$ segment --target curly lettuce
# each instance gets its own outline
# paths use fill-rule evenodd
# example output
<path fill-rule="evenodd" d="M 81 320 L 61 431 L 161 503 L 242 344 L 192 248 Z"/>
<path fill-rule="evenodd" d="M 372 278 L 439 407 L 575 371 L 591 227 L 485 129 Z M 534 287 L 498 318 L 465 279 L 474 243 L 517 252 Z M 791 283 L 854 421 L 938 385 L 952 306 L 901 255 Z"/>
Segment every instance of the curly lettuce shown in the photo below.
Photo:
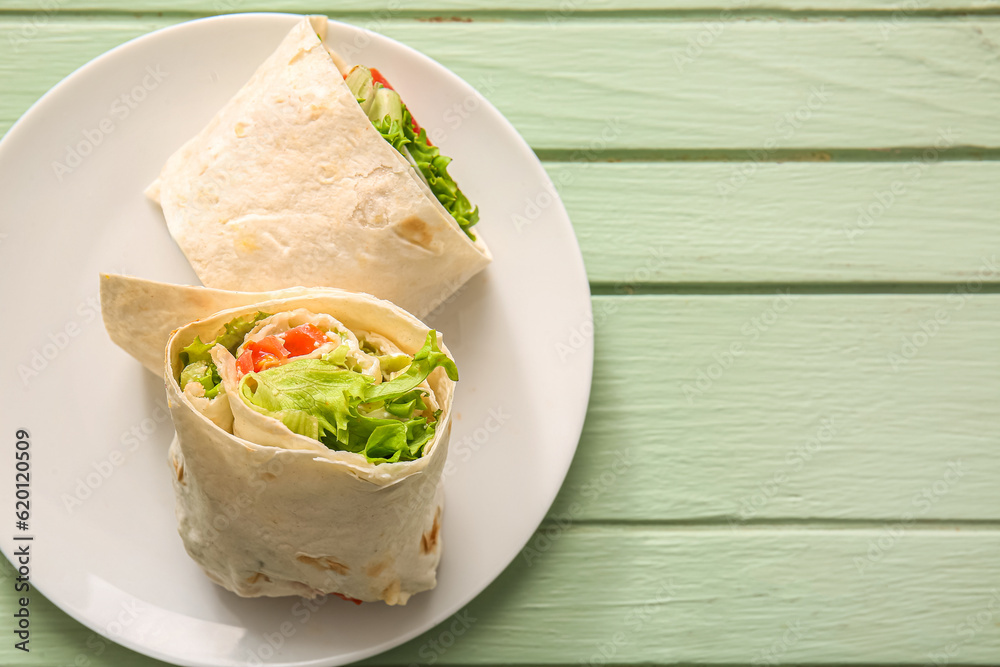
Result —
<path fill-rule="evenodd" d="M 388 143 L 392 145 L 405 157 L 410 158 L 436 198 L 452 216 L 462 230 L 474 241 L 476 237 L 470 228 L 479 222 L 478 206 L 474 208 L 447 170 L 452 158 L 441 155 L 438 148 L 431 145 L 425 130 L 417 128 L 411 114 L 396 92 L 378 82 L 373 82 L 371 72 L 364 67 L 356 66 L 348 76 L 346 82 L 374 126 Z"/>
<path fill-rule="evenodd" d="M 239 393 L 243 401 L 259 412 L 279 420 L 293 432 L 319 441 L 331 449 L 363 454 L 369 462 L 376 464 L 415 460 L 422 456 L 425 445 L 433 439 L 439 413 L 427 415 L 426 394 L 419 386 L 434 369 L 441 367 L 453 381 L 458 379 L 457 369 L 453 361 L 437 347 L 436 333 L 433 329 L 407 368 L 393 379 L 377 384 L 371 378 L 345 366 L 339 348 L 321 358 L 294 359 L 282 365 L 247 374 L 240 380 Z"/>

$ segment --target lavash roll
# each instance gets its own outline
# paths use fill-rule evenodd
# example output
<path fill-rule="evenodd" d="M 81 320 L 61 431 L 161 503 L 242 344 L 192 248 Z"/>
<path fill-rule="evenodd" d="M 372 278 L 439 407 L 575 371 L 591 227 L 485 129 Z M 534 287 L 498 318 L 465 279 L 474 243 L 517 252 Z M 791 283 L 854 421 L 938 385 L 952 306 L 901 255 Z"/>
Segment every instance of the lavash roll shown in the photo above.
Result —
<path fill-rule="evenodd" d="M 177 434 L 169 450 L 179 532 L 188 553 L 214 582 L 244 597 L 296 595 L 310 597 L 333 593 L 358 600 L 405 604 L 411 595 L 434 587 L 441 552 L 442 472 L 447 454 L 454 383 L 439 367 L 426 380 L 441 410 L 434 435 L 420 458 L 407 462 L 372 464 L 362 454 L 301 445 L 297 436 L 275 419 L 268 446 L 256 443 L 224 430 L 187 396 L 177 381 L 182 365 L 179 352 L 197 337 L 210 341 L 235 317 L 263 312 L 274 314 L 301 308 L 333 316 L 352 331 L 372 332 L 411 356 L 420 349 L 430 329 L 399 307 L 371 296 L 326 288 L 300 289 L 258 296 L 160 283 L 121 276 L 103 276 L 102 289 L 105 322 L 111 337 L 136 358 L 149 357 L 149 347 L 160 343 L 168 404 Z M 158 339 L 181 318 L 196 318 L 171 332 L 165 345 Z M 128 334 L 144 324 L 151 333 L 144 338 Z M 241 398 L 221 393 L 219 398 L 238 402 Z M 207 307 L 215 312 L 196 314 Z"/>
<path fill-rule="evenodd" d="M 375 294 L 421 317 L 432 311 L 492 260 L 478 228 L 472 241 L 434 195 L 412 165 L 376 130 L 343 79 L 343 62 L 322 43 L 328 23 L 326 17 L 303 17 L 250 79 L 198 134 L 171 156 L 146 194 L 161 205 L 169 231 L 206 287 L 257 292 L 297 286 L 329 286 Z"/>

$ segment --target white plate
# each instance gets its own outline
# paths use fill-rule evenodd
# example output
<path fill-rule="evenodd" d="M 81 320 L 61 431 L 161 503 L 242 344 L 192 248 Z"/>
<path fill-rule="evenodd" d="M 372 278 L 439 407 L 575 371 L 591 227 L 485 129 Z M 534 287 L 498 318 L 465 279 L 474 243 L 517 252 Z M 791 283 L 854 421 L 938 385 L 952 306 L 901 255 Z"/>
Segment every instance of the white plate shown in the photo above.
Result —
<path fill-rule="evenodd" d="M 469 85 L 431 59 L 385 37 L 333 22 L 327 41 L 355 61 L 381 68 L 453 164 L 452 173 L 482 213 L 481 230 L 497 259 L 429 321 L 445 333 L 461 371 L 446 488 L 444 547 L 437 588 L 396 609 L 377 602 L 359 607 L 331 597 L 313 612 L 297 598 L 242 599 L 210 583 L 185 553 L 176 531 L 166 451 L 172 436 L 161 382 L 109 342 L 97 311 L 98 272 L 122 272 L 170 282 L 197 284 L 197 279 L 165 228 L 161 213 L 141 195 L 169 155 L 201 128 L 279 43 L 298 17 L 282 14 L 248 14 L 198 20 L 159 31 L 116 48 L 74 73 L 42 98 L 0 142 L 0 270 L 4 319 L 0 497 L 0 543 L 9 558 L 15 549 L 14 535 L 31 535 L 31 582 L 54 603 L 90 628 L 136 651 L 183 665 L 338 665 L 370 656 L 413 638 L 458 611 L 502 572 L 532 535 L 561 485 L 578 443 L 589 394 L 593 356 L 588 283 L 569 219 L 540 163 L 511 125 Z M 31 516 L 26 534 L 15 529 L 13 468 L 17 428 L 31 432 Z"/>

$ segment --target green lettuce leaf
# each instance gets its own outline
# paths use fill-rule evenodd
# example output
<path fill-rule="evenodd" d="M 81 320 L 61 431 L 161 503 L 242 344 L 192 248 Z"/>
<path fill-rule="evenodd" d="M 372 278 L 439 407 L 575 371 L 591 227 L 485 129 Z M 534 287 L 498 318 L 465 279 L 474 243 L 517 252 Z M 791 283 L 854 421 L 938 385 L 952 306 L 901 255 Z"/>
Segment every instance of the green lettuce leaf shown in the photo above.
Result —
<path fill-rule="evenodd" d="M 320 440 L 322 435 L 329 434 L 347 444 L 347 424 L 352 416 L 352 410 L 363 401 L 365 386 L 372 381 L 366 376 L 348 370 L 332 362 L 321 359 L 294 359 L 283 365 L 245 375 L 241 380 L 239 390 L 241 397 L 252 407 L 283 422 L 293 432 L 315 439 Z"/>
<path fill-rule="evenodd" d="M 419 390 L 413 390 L 384 405 L 384 409 L 390 414 L 401 419 L 408 419 L 412 418 L 413 412 L 417 410 L 426 410 L 427 406 L 422 399 L 426 392 Z"/>
<path fill-rule="evenodd" d="M 479 208 L 473 206 L 446 170 L 451 158 L 441 155 L 438 148 L 429 144 L 426 133 L 422 127 L 418 134 L 413 128 L 411 115 L 404 105 L 402 127 L 408 142 L 406 148 L 424 177 L 436 198 L 452 216 L 472 241 L 477 240 L 470 228 L 479 222 Z"/>
<path fill-rule="evenodd" d="M 372 84 L 371 72 L 362 67 L 355 67 L 347 79 L 348 85 L 374 126 L 386 140 L 402 154 L 410 156 L 436 198 L 452 216 L 463 231 L 474 241 L 476 237 L 470 228 L 479 222 L 478 206 L 474 208 L 447 170 L 452 158 L 441 155 L 438 148 L 430 144 L 425 130 L 415 131 L 411 113 L 395 91 L 385 88 L 379 83 Z"/>
<path fill-rule="evenodd" d="M 383 138 L 401 153 L 403 153 L 408 142 L 406 135 L 403 130 L 400 121 L 392 118 L 388 115 L 379 120 L 372 121 L 374 127 L 379 131 Z"/>
<path fill-rule="evenodd" d="M 410 363 L 410 358 L 404 354 L 392 354 L 380 355 L 376 354 L 379 360 L 381 369 L 383 373 L 392 373 L 406 368 Z"/>
<path fill-rule="evenodd" d="M 221 378 L 213 361 L 196 361 L 186 366 L 181 373 L 179 383 L 182 388 L 186 387 L 190 382 L 196 382 L 202 385 L 205 390 L 204 396 L 211 399 L 217 396 L 221 386 Z"/>
<path fill-rule="evenodd" d="M 422 348 L 414 355 L 413 360 L 407 370 L 391 380 L 371 387 L 368 392 L 366 400 L 390 400 L 399 398 L 419 385 L 437 367 L 443 367 L 451 380 L 458 381 L 458 372 L 455 363 L 437 347 L 436 332 L 432 330 L 428 335 Z"/>
<path fill-rule="evenodd" d="M 210 343 L 203 343 L 198 336 L 192 343 L 180 351 L 180 359 L 185 366 L 197 361 L 204 361 L 211 362 L 210 349 L 220 343 L 235 355 L 237 349 L 251 329 L 261 320 L 269 316 L 271 314 L 259 312 L 252 317 L 248 316 L 242 316 L 235 318 L 224 325 L 224 331 L 220 334 Z"/>
<path fill-rule="evenodd" d="M 433 438 L 439 412 L 432 420 L 414 413 L 428 409 L 423 400 L 426 393 L 417 388 L 435 368 L 442 367 L 451 379 L 457 380 L 458 376 L 454 362 L 437 347 L 436 332 L 431 331 L 421 349 L 405 371 L 391 381 L 375 384 L 372 378 L 344 367 L 331 359 L 294 359 L 283 365 L 248 374 L 241 379 L 239 390 L 242 400 L 261 413 L 279 420 L 295 433 L 318 440 L 331 449 L 362 453 L 372 464 L 414 460 L 422 455 L 424 446 Z"/>

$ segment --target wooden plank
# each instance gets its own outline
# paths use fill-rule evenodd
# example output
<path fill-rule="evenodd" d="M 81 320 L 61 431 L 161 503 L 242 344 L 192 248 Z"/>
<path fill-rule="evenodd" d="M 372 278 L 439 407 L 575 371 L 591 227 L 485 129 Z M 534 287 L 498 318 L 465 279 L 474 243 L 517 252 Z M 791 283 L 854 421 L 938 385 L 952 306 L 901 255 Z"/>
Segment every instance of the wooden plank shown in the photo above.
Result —
<path fill-rule="evenodd" d="M 866 282 L 962 282 L 978 275 L 985 259 L 1000 254 L 1000 162 L 949 162 L 921 157 L 912 161 L 868 163 L 546 163 L 546 168 L 560 192 L 576 229 L 591 282 L 615 285 L 648 283 L 695 284 Z M 991 282 L 1000 282 L 1000 272 L 985 277 Z"/>
<path fill-rule="evenodd" d="M 153 18 L 120 20 L 106 20 L 94 18 L 63 20 L 52 14 L 42 14 L 37 16 L 23 17 L 0 17 L 0 79 L 4 91 L 0 98 L 0 132 L 6 133 L 10 126 L 39 98 L 61 80 L 86 63 L 114 47 L 136 37 L 179 21 L 168 21 Z"/>
<path fill-rule="evenodd" d="M 524 553 L 491 587 L 457 616 L 402 647 L 362 663 L 367 665 L 460 664 L 778 664 L 936 664 L 995 664 L 1000 656 L 1000 558 L 1000 532 L 994 529 L 920 529 L 889 525 L 875 529 L 830 530 L 754 528 L 734 532 L 727 529 L 632 527 L 568 526 L 537 534 Z M 6 643 L 0 645 L 0 663 L 17 666 L 71 664 L 81 654 L 94 667 L 128 664 L 144 667 L 161 664 L 108 644 L 36 596 L 31 603 L 39 625 L 29 660 Z M 12 614 L 13 597 L 9 587 L 0 588 L 0 614 Z"/>
<path fill-rule="evenodd" d="M 985 11 L 998 9 L 1000 3 L 996 0 L 923 0 L 918 3 L 907 0 L 872 0 L 847 3 L 835 0 L 741 0 L 730 2 L 723 0 L 630 0 L 626 3 L 615 0 L 548 0 L 541 2 L 530 0 L 504 0 L 500 2 L 483 2 L 479 0 L 426 0 L 404 3 L 399 0 L 383 0 L 374 3 L 361 0 L 340 0 L 334 4 L 327 0 L 141 0 L 60 0 L 52 3 L 41 0 L 8 0 L 0 11 L 54 12 L 119 11 L 131 13 L 164 11 L 175 12 L 222 13 L 256 11 L 312 12 L 345 14 L 353 12 L 372 15 L 377 19 L 386 14 L 393 16 L 420 13 L 457 13 L 461 15 L 491 13 L 536 13 L 547 19 L 560 20 L 566 17 L 609 12 L 644 12 L 737 11 L 833 12 L 900 12 L 903 16 L 941 12 Z"/>
<path fill-rule="evenodd" d="M 485 92 L 536 149 L 600 158 L 621 150 L 662 151 L 728 151 L 745 159 L 771 160 L 789 150 L 871 149 L 888 146 L 921 147 L 950 143 L 990 148 L 1000 147 L 1000 124 L 995 121 L 1000 102 L 994 45 L 1000 41 L 1000 20 L 991 18 L 928 20 L 885 17 L 879 20 L 806 21 L 802 20 L 736 21 L 670 20 L 654 18 L 640 22 L 610 20 L 521 21 L 431 22 L 402 19 L 379 22 L 379 30 L 433 56 Z M 5 129 L 47 88 L 92 57 L 129 38 L 180 19 L 119 16 L 95 19 L 47 15 L 36 27 L 27 16 L 0 19 L 0 73 L 7 93 L 0 102 L 0 128 Z M 421 122 L 433 128 L 439 120 L 430 118 Z"/>
<path fill-rule="evenodd" d="M 1000 601 L 998 597 L 1000 535 L 995 531 L 908 531 L 896 539 L 866 571 L 860 574 L 854 559 L 864 557 L 883 531 L 758 530 L 736 535 L 727 530 L 589 527 L 551 531 L 530 566 L 523 557 L 468 608 L 467 618 L 476 620 L 451 650 L 434 651 L 449 640 L 447 624 L 369 664 L 408 664 L 437 654 L 440 664 L 683 664 L 702 663 L 747 664 L 928 663 L 929 656 L 955 644 L 951 664 L 995 664 L 1000 656 Z M 962 625 L 967 617 L 983 614 L 975 625 Z"/>
<path fill-rule="evenodd" d="M 974 284 L 961 285 L 954 293 L 913 295 L 691 296 L 595 297 L 595 368 L 590 410 L 574 464 L 549 516 L 560 519 L 615 521 L 712 520 L 736 524 L 753 521 L 833 519 L 1000 520 L 1000 353 L 1000 295 L 977 293 Z M 553 353 L 569 356 L 591 329 L 582 322 Z M 952 485 L 941 482 L 954 467 L 963 472 Z"/>

